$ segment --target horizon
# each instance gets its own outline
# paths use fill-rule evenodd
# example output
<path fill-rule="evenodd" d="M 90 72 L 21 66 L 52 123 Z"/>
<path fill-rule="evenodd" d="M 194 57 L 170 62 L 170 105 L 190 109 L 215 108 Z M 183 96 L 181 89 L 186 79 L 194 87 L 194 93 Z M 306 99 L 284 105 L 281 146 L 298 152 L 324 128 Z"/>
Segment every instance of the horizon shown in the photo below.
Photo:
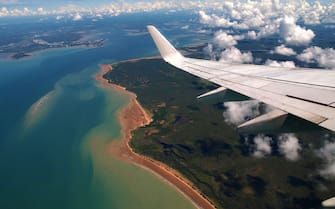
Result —
<path fill-rule="evenodd" d="M 316 17 L 327 12 L 332 14 L 334 13 L 335 3 L 329 0 L 320 0 L 322 1 L 309 0 L 305 1 L 303 0 L 291 2 L 286 0 L 278 0 L 274 1 L 262 0 L 249 1 L 245 0 L 231 1 L 208 0 L 198 1 L 184 1 L 186 0 L 178 1 L 175 0 L 171 1 L 143 0 L 118 0 L 114 1 L 104 0 L 93 1 L 85 0 L 64 0 L 52 2 L 47 2 L 40 0 L 0 0 L 0 17 L 23 16 L 52 15 L 81 14 L 79 15 L 89 14 L 97 16 L 109 15 L 114 16 L 124 13 L 131 13 L 148 12 L 164 10 L 174 11 L 193 10 L 197 11 L 202 10 L 208 10 L 219 11 L 223 9 L 224 5 L 229 4 L 234 6 L 239 5 L 245 5 L 257 8 L 270 5 L 273 10 L 281 10 L 285 16 L 287 11 L 280 9 L 284 7 L 294 10 L 300 13 L 312 12 Z"/>

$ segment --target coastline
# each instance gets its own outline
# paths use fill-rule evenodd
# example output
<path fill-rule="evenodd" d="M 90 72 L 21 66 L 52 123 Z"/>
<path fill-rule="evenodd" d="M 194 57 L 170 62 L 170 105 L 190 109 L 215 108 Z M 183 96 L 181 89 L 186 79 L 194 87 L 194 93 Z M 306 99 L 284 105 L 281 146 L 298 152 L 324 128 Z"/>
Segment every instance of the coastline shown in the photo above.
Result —
<path fill-rule="evenodd" d="M 129 145 L 131 138 L 131 132 L 139 127 L 147 125 L 151 123 L 152 119 L 151 115 L 141 106 L 137 100 L 137 95 L 134 93 L 129 91 L 124 87 L 107 82 L 109 81 L 102 76 L 112 69 L 112 65 L 100 65 L 101 71 L 94 77 L 104 85 L 118 90 L 130 95 L 130 101 L 127 106 L 122 109 L 118 112 L 118 116 L 122 129 L 122 141 L 115 141 L 111 142 L 108 148 L 111 154 L 120 159 L 137 165 L 148 170 L 160 178 L 166 181 L 176 188 L 180 192 L 192 201 L 197 207 L 205 209 L 216 209 L 215 205 L 205 196 L 186 178 L 177 171 L 169 167 L 165 164 L 145 156 L 140 155 L 133 150 Z M 140 59 L 134 59 L 132 60 L 122 61 L 124 62 L 132 62 Z"/>

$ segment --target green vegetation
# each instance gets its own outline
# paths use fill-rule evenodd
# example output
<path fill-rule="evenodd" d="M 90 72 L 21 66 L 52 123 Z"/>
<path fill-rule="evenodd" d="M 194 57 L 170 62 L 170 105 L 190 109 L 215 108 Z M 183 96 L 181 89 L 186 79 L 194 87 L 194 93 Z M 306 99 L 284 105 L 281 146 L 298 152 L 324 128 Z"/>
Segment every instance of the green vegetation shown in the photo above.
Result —
<path fill-rule="evenodd" d="M 104 75 L 111 82 L 124 86 L 129 90 L 137 94 L 139 102 L 153 114 L 153 122 L 149 125 L 134 131 L 131 145 L 137 152 L 163 162 L 179 171 L 189 179 L 220 208 L 312 208 L 318 207 L 322 200 L 335 194 L 335 183 L 318 175 L 318 169 L 321 161 L 313 153 L 310 144 L 319 143 L 317 139 L 324 133 L 317 131 L 310 133 L 299 133 L 300 143 L 302 143 L 301 160 L 294 162 L 290 162 L 280 155 L 277 146 L 273 145 L 274 154 L 265 158 L 256 158 L 251 155 L 251 146 L 246 143 L 246 136 L 240 136 L 233 126 L 226 124 L 222 115 L 224 108 L 220 103 L 203 102 L 196 100 L 197 96 L 216 87 L 215 85 L 174 68 L 159 59 L 150 59 L 116 64 L 111 72 Z M 326 185 L 328 190 L 321 190 L 319 185 Z"/>

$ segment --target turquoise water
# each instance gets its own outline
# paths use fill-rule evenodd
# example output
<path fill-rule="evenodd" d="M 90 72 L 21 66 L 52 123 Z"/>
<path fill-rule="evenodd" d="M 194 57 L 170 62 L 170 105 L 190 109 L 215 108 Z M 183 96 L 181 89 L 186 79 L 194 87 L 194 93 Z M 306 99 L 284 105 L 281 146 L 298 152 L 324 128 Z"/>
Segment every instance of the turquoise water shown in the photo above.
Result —
<path fill-rule="evenodd" d="M 153 48 L 143 46 L 150 40 L 145 36 L 126 37 L 122 31 L 109 34 L 110 41 L 104 48 L 88 49 L 82 48 L 53 50 L 40 52 L 29 58 L 17 61 L 0 61 L 0 131 L 1 135 L 0 144 L 0 209 L 46 209 L 105 208 L 117 209 L 146 208 L 195 208 L 190 201 L 170 186 L 149 172 L 131 164 L 127 164 L 112 157 L 108 150 L 109 141 L 120 139 L 120 128 L 116 116 L 116 112 L 128 103 L 129 97 L 121 93 L 102 86 L 94 79 L 94 74 L 98 72 L 100 63 L 110 63 L 114 61 L 149 55 L 153 52 Z M 133 47 L 131 51 L 123 47 L 124 43 L 141 43 Z"/>

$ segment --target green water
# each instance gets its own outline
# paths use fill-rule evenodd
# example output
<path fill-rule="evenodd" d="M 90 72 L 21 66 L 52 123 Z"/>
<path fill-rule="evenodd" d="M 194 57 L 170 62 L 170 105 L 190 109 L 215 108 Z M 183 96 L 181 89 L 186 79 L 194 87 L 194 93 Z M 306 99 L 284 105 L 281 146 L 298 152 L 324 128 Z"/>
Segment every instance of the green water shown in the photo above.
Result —
<path fill-rule="evenodd" d="M 130 98 L 126 95 L 103 86 L 93 77 L 99 70 L 99 64 L 104 64 L 122 60 L 155 55 L 157 51 L 149 35 L 129 36 L 124 28 L 132 27 L 144 29 L 154 18 L 125 16 L 97 23 L 94 27 L 98 36 L 108 40 L 104 46 L 97 48 L 70 48 L 47 50 L 36 53 L 31 57 L 18 60 L 0 60 L 0 209 L 135 209 L 177 208 L 186 209 L 195 207 L 187 198 L 170 185 L 148 171 L 132 164 L 126 163 L 115 158 L 109 153 L 110 142 L 114 140 L 120 140 L 121 129 L 116 116 L 118 110 L 126 105 Z M 88 21 L 80 25 L 66 24 L 79 30 L 84 30 L 92 22 Z M 29 30 L 40 27 L 44 30 L 45 25 L 33 24 Z M 47 26 L 58 28 L 58 24 Z M 160 17 L 155 19 L 164 22 Z"/>
<path fill-rule="evenodd" d="M 57 81 L 53 88 L 42 97 L 36 98 L 37 94 L 33 94 L 21 103 L 9 100 L 13 104 L 1 104 L 9 110 L 1 113 L 8 119 L 11 113 L 21 119 L 11 123 L 2 118 L 3 123 L 10 127 L 1 142 L 0 164 L 2 168 L 0 176 L 0 208 L 5 209 L 40 209 L 66 208 L 71 209 L 81 208 L 94 209 L 118 209 L 183 208 L 196 208 L 189 200 L 170 185 L 146 170 L 137 166 L 116 159 L 108 152 L 108 145 L 113 140 L 120 140 L 121 129 L 116 117 L 117 111 L 128 103 L 129 96 L 103 86 L 93 77 L 99 70 L 98 64 L 94 64 L 80 71 L 68 74 Z M 26 88 L 34 89 L 34 85 L 30 86 L 25 85 Z M 34 67 L 31 75 L 37 71 Z M 0 63 L 3 66 L 9 63 Z M 13 61 L 10 65 L 15 65 Z"/>

